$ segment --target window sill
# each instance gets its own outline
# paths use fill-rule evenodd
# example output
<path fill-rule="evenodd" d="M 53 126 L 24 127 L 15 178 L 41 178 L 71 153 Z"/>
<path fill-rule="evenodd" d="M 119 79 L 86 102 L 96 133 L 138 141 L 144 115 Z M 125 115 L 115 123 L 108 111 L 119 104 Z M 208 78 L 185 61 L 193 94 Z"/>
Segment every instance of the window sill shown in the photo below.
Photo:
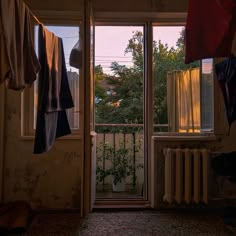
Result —
<path fill-rule="evenodd" d="M 60 138 L 55 139 L 58 141 L 71 140 L 80 140 L 82 139 L 81 135 L 77 134 L 79 135 L 75 134 L 73 134 L 71 135 L 64 136 Z M 35 139 L 36 138 L 32 135 L 22 135 L 20 138 L 21 141 L 31 141 Z"/>
<path fill-rule="evenodd" d="M 217 141 L 218 139 L 216 135 L 212 134 L 164 134 L 162 135 L 154 135 L 152 136 L 152 140 L 157 141 Z"/>

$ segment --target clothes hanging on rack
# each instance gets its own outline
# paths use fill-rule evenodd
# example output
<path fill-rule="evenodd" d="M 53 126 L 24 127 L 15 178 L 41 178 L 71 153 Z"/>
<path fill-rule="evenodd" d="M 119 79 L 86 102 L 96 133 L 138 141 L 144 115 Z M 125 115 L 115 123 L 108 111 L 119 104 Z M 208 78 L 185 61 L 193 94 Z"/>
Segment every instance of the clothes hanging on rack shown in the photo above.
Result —
<path fill-rule="evenodd" d="M 186 24 L 185 41 L 185 63 L 189 63 L 200 59 L 207 58 L 222 57 L 226 57 L 230 56 L 234 34 L 236 31 L 236 0 L 189 0 L 187 20 Z"/>
<path fill-rule="evenodd" d="M 66 113 L 66 109 L 72 108 L 74 105 L 69 86 L 65 61 L 62 39 L 56 36 L 51 32 L 46 29 L 43 25 L 39 25 L 38 41 L 39 49 L 39 60 L 41 64 L 41 69 L 39 73 L 38 88 L 38 104 L 37 119 L 35 139 L 34 149 L 34 153 L 42 153 L 48 151 L 53 145 L 56 138 L 66 135 L 71 133 Z"/>
<path fill-rule="evenodd" d="M 34 153 L 40 153 L 48 151 L 52 146 L 56 138 L 71 133 L 67 118 L 65 109 L 73 107 L 73 102 L 69 87 L 65 62 L 62 40 L 46 29 L 43 25 L 39 25 L 38 41 L 39 51 L 39 58 L 41 65 L 41 70 L 39 74 L 38 85 L 38 104 L 37 119 L 34 150 Z"/>
<path fill-rule="evenodd" d="M 1 0 L 0 3 L 0 83 L 5 82 L 7 88 L 15 90 L 21 90 L 26 87 L 31 86 L 36 79 L 37 74 L 40 69 L 40 64 L 37 58 L 34 48 L 32 37 L 31 12 L 24 2 L 20 0 Z"/>

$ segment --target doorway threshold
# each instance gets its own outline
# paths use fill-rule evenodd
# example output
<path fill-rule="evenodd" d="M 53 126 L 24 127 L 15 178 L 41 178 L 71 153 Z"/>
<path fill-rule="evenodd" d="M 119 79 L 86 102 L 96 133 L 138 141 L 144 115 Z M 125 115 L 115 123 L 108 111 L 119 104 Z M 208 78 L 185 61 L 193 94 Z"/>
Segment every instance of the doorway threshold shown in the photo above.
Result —
<path fill-rule="evenodd" d="M 142 209 L 151 208 L 151 204 L 149 201 L 141 199 L 97 199 L 96 198 L 95 203 L 93 208 L 96 209 L 122 209 Z"/>

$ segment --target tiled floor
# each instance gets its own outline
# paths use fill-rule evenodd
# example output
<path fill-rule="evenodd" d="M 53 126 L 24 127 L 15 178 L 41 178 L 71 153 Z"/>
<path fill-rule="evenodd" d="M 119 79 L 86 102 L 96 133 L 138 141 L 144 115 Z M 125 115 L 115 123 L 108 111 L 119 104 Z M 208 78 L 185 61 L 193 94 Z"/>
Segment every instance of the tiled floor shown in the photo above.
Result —
<path fill-rule="evenodd" d="M 174 235 L 183 236 L 229 236 L 236 235 L 236 233 L 228 227 L 224 225 L 222 218 L 218 215 L 214 214 L 198 213 L 169 212 L 147 211 L 136 211 L 126 212 L 123 211 L 119 212 L 99 212 L 93 213 L 86 219 L 82 223 L 79 231 L 79 235 L 84 236 L 94 236 L 92 235 L 101 236 L 105 235 L 114 236 L 129 236 L 133 235 L 137 236 L 170 236 Z"/>
<path fill-rule="evenodd" d="M 87 217 L 81 220 L 78 213 L 50 214 L 39 214 L 35 216 L 27 232 L 19 235 L 24 236 L 101 236 L 162 236 L 232 236 L 236 234 L 233 228 L 230 228 L 225 225 L 220 215 L 214 213 L 184 212 L 165 212 L 144 210 L 144 211 L 137 210 L 127 211 L 115 211 L 110 210 L 106 211 L 101 211 L 92 213 Z"/>

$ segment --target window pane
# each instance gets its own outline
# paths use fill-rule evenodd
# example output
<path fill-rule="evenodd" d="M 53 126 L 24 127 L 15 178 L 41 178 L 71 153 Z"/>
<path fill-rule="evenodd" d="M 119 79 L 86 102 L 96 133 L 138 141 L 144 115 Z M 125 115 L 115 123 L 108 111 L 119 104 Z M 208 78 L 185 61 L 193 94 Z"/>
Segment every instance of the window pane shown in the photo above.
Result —
<path fill-rule="evenodd" d="M 213 67 L 209 59 L 207 65 L 206 61 L 201 64 L 205 66 L 205 68 L 201 70 L 201 66 L 199 61 L 194 62 L 186 65 L 184 62 L 185 51 L 184 53 L 184 26 L 153 26 L 153 50 L 154 100 L 153 112 L 154 116 L 154 132 L 166 132 L 189 133 L 197 133 L 212 130 L 213 111 L 212 98 L 213 95 L 212 90 L 213 74 L 206 71 Z"/>
<path fill-rule="evenodd" d="M 213 59 L 205 59 L 201 61 L 202 67 L 201 86 L 201 130 L 204 131 L 212 131 L 213 129 Z"/>
<path fill-rule="evenodd" d="M 66 110 L 68 119 L 70 126 L 71 129 L 79 129 L 79 83 L 80 71 L 77 69 L 69 65 L 69 59 L 70 53 L 72 49 L 77 42 L 79 42 L 79 27 L 77 26 L 46 26 L 48 30 L 52 32 L 63 40 L 63 44 L 66 64 L 68 79 L 70 88 L 74 103 L 74 108 L 68 109 Z M 38 85 L 36 80 L 34 88 L 34 130 L 36 127 L 37 105 L 37 101 L 38 93 L 37 89 Z M 38 48 L 38 26 L 36 26 L 35 29 L 35 47 Z"/>
<path fill-rule="evenodd" d="M 96 165 L 97 188 L 96 194 L 97 198 L 102 198 L 141 199 L 145 196 L 146 182 L 145 178 L 146 170 L 145 172 L 144 137 L 144 116 L 143 112 L 144 102 L 143 90 L 144 80 L 144 75 L 143 70 L 144 66 L 144 53 L 143 55 L 144 42 L 143 38 L 144 30 L 142 26 L 117 26 L 95 26 L 95 100 L 96 122 L 96 140 L 97 146 L 96 153 L 97 167 Z"/>

